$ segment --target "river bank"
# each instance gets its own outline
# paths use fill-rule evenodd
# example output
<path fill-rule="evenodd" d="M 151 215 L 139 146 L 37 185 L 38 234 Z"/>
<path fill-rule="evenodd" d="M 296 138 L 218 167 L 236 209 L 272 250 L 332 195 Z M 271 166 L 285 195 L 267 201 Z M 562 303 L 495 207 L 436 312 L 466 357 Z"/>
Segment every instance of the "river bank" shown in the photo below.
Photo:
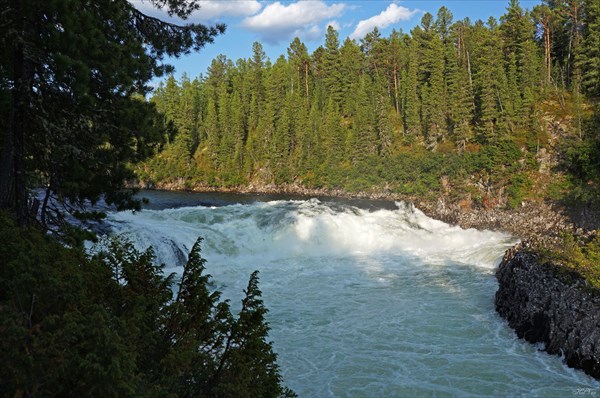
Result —
<path fill-rule="evenodd" d="M 583 236 L 593 234 L 599 216 L 588 209 L 565 208 L 554 204 L 542 202 L 525 202 L 517 209 L 502 209 L 498 208 L 484 209 L 467 206 L 464 202 L 452 203 L 443 198 L 434 201 L 417 198 L 404 197 L 384 192 L 368 192 L 350 193 L 339 190 L 309 189 L 293 186 L 280 187 L 272 186 L 254 186 L 236 190 L 204 189 L 195 190 L 200 192 L 257 194 L 268 195 L 288 195 L 292 197 L 323 197 L 411 202 L 428 216 L 467 229 L 484 229 L 507 232 L 527 242 L 508 250 L 497 272 L 499 286 L 495 304 L 497 312 L 506 319 L 518 336 L 534 343 L 541 342 L 545 344 L 548 352 L 554 354 L 563 354 L 569 366 L 584 370 L 598 379 L 600 354 L 595 347 L 600 347 L 597 315 L 600 311 L 598 300 L 589 300 L 589 284 L 571 270 L 559 265 L 545 263 L 533 253 L 542 247 L 559 247 L 565 232 Z M 595 305 L 593 312 L 588 306 Z M 573 276 L 565 279 L 565 275 Z"/>
<path fill-rule="evenodd" d="M 276 185 L 253 184 L 231 188 L 220 188 L 201 186 L 186 189 L 182 181 L 177 183 L 150 185 L 141 183 L 139 186 L 145 189 L 153 189 L 171 191 L 211 192 L 228 193 L 290 195 L 308 197 L 334 197 L 339 198 L 396 201 L 403 201 L 412 203 L 429 217 L 466 229 L 473 228 L 505 232 L 530 242 L 539 242 L 545 246 L 554 246 L 565 232 L 581 235 L 587 235 L 600 228 L 600 212 L 594 209 L 583 207 L 574 207 L 568 208 L 559 204 L 541 200 L 523 202 L 519 208 L 513 209 L 502 208 L 498 206 L 485 208 L 476 206 L 472 202 L 463 200 L 456 203 L 442 196 L 436 200 L 424 198 L 400 195 L 384 190 L 349 192 L 341 189 L 309 188 L 294 184 Z"/>
<path fill-rule="evenodd" d="M 600 291 L 591 288 L 588 282 L 578 274 L 560 265 L 545 261 L 535 253 L 522 246 L 517 246 L 507 251 L 495 274 L 500 285 L 495 297 L 496 311 L 504 318 L 515 331 L 518 336 L 532 343 L 542 343 L 548 353 L 562 356 L 568 366 L 582 370 L 596 379 L 600 379 Z"/>

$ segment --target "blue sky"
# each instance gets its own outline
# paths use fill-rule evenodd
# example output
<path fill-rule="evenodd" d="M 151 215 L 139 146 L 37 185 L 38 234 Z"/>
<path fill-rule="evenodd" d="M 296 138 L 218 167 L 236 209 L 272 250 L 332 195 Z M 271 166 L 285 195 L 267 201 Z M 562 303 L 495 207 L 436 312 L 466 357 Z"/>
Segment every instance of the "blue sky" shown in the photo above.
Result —
<path fill-rule="evenodd" d="M 287 48 L 294 37 L 298 36 L 306 45 L 310 53 L 324 43 L 325 32 L 328 25 L 332 25 L 339 33 L 341 43 L 347 36 L 359 40 L 376 26 L 385 37 L 394 29 L 401 29 L 407 33 L 419 23 L 423 14 L 428 11 L 435 16 L 440 6 L 445 6 L 452 12 L 455 21 L 468 17 L 474 22 L 478 19 L 487 20 L 489 16 L 499 17 L 505 13 L 508 0 L 385 1 L 377 0 L 341 0 L 337 1 L 321 0 L 272 1 L 250 0 L 200 0 L 201 9 L 190 16 L 189 21 L 207 24 L 219 22 L 227 24 L 227 30 L 225 34 L 216 38 L 215 42 L 206 46 L 202 51 L 169 61 L 176 67 L 175 77 L 179 79 L 184 72 L 192 78 L 206 73 L 207 68 L 216 56 L 223 54 L 234 61 L 240 58 L 249 58 L 252 53 L 252 42 L 257 41 L 262 43 L 268 57 L 274 62 L 281 54 L 287 55 Z M 164 12 L 152 8 L 148 0 L 128 0 L 145 13 L 167 20 L 171 20 Z M 541 2 L 540 0 L 519 0 L 523 8 L 530 9 Z"/>

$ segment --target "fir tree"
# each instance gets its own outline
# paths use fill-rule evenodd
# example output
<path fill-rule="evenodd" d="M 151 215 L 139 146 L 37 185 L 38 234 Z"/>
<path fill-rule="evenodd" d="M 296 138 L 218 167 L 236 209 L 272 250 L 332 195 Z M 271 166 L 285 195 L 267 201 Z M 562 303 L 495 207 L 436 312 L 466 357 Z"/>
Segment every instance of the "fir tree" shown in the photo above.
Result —
<path fill-rule="evenodd" d="M 323 72 L 322 70 L 324 86 L 327 90 L 328 94 L 334 101 L 337 104 L 341 103 L 342 99 L 342 93 L 341 89 L 342 85 L 342 78 L 340 70 L 339 41 L 339 34 L 330 24 L 327 29 L 325 40 L 325 49 L 323 57 Z"/>
<path fill-rule="evenodd" d="M 578 54 L 576 62 L 582 73 L 582 86 L 589 95 L 597 97 L 600 96 L 600 5 L 598 1 L 588 0 L 584 3 L 584 17 L 585 25 L 583 33 L 582 50 Z"/>
<path fill-rule="evenodd" d="M 96 2 L 92 5 L 68 0 L 48 1 L 35 0 L 23 1 L 3 0 L 0 4 L 4 30 L 9 33 L 1 37 L 0 78 L 3 93 L 9 93 L 12 121 L 3 134 L 3 149 L 0 159 L 0 207 L 12 210 L 24 225 L 28 219 L 26 184 L 32 173 L 41 174 L 57 196 L 81 203 L 85 199 L 97 200 L 103 192 L 107 201 L 122 205 L 133 204 L 123 190 L 124 178 L 132 177 L 124 164 L 141 156 L 143 151 L 136 152 L 132 141 L 151 143 L 161 137 L 143 136 L 135 126 L 135 120 L 127 120 L 127 115 L 140 107 L 133 94 L 144 94 L 149 91 L 145 84 L 154 76 L 168 71 L 169 65 L 160 63 L 165 55 L 177 56 L 193 49 L 198 50 L 225 29 L 222 24 L 211 28 L 196 24 L 177 26 L 144 15 L 125 0 Z M 166 2 L 151 0 L 153 4 L 164 6 L 172 13 L 185 18 L 199 3 L 174 0 Z M 59 164 L 53 160 L 69 157 L 74 151 L 87 156 L 79 158 L 72 156 L 69 163 Z M 112 121 L 121 119 L 128 122 L 116 126 Z M 26 164 L 24 159 L 34 157 Z M 113 68 L 118 64 L 118 74 Z"/>

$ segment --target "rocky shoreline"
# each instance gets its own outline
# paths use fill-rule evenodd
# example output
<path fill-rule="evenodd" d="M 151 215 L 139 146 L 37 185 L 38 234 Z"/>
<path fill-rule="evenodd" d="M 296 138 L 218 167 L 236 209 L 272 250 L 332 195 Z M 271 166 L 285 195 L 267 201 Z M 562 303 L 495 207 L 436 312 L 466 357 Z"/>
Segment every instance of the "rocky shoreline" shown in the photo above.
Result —
<path fill-rule="evenodd" d="M 398 195 L 384 190 L 354 192 L 350 193 L 340 189 L 308 188 L 294 184 L 274 185 L 252 184 L 245 186 L 230 188 L 220 188 L 201 186 L 185 189 L 183 182 L 148 186 L 142 183 L 137 186 L 147 189 L 174 190 L 201 192 L 219 192 L 265 194 L 285 194 L 312 197 L 330 197 L 411 202 L 428 216 L 466 229 L 471 228 L 492 230 L 505 232 L 524 240 L 537 242 L 542 241 L 547 245 L 558 239 L 564 231 L 583 235 L 600 228 L 600 211 L 587 208 L 566 209 L 557 204 L 542 201 L 524 202 L 518 209 L 504 209 L 499 207 L 485 208 L 475 207 L 470 203 L 454 203 L 445 198 L 439 198 L 434 201 L 416 197 Z"/>
<path fill-rule="evenodd" d="M 546 351 L 551 354 L 561 355 L 568 366 L 579 369 L 600 380 L 600 292 L 592 288 L 581 276 L 558 265 L 550 263 L 543 263 L 538 255 L 527 250 L 527 247 L 520 246 L 507 251 L 496 273 L 499 285 L 495 298 L 496 311 L 506 319 L 518 336 L 532 343 L 543 343 Z"/>

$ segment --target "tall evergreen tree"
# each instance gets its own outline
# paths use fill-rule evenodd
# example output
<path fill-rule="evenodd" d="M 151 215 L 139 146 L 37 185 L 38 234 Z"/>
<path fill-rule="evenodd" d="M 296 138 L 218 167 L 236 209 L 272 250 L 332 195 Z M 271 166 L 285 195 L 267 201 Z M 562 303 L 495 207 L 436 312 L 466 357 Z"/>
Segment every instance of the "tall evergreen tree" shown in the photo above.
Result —
<path fill-rule="evenodd" d="M 309 98 L 309 74 L 310 58 L 306 47 L 297 36 L 292 42 L 288 50 L 288 59 L 295 70 L 297 82 L 296 87 L 297 90 L 303 90 L 307 102 Z"/>
<path fill-rule="evenodd" d="M 417 93 L 419 62 L 417 47 L 418 43 L 413 39 L 409 48 L 409 58 L 407 70 L 403 77 L 404 96 L 403 111 L 405 137 L 408 142 L 412 142 L 418 139 L 421 135 L 420 118 L 420 113 L 421 103 Z"/>
<path fill-rule="evenodd" d="M 576 62 L 582 73 L 582 85 L 586 92 L 593 96 L 600 97 L 600 4 L 598 1 L 588 0 L 584 4 L 583 18 L 584 22 L 583 38 L 582 43 L 582 50 L 578 53 Z"/>
<path fill-rule="evenodd" d="M 553 28 L 555 24 L 556 16 L 554 10 L 545 4 L 544 4 L 533 7 L 532 16 L 537 25 L 537 35 L 542 43 L 544 54 L 545 84 L 550 84 L 552 77 L 552 46 Z"/>
<path fill-rule="evenodd" d="M 341 99 L 340 108 L 342 116 L 348 116 L 354 114 L 356 110 L 356 97 L 359 86 L 359 82 L 357 78 L 361 75 L 363 62 L 364 62 L 363 55 L 354 41 L 347 38 L 344 42 L 340 50 L 340 61 L 339 65 L 340 73 L 340 83 Z"/>
<path fill-rule="evenodd" d="M 448 62 L 447 69 L 448 108 L 449 120 L 449 126 L 453 141 L 458 145 L 459 149 L 464 149 L 467 143 L 472 137 L 471 121 L 473 117 L 474 100 L 469 79 L 468 64 L 465 60 L 466 55 L 461 46 L 464 46 L 463 27 L 462 23 L 456 23 L 452 29 L 452 35 L 457 47 L 452 46 L 446 47 L 447 57 Z"/>
<path fill-rule="evenodd" d="M 128 160 L 134 160 L 143 154 L 134 150 L 144 142 L 153 141 L 157 137 L 145 136 L 135 128 L 135 119 L 115 126 L 113 120 L 127 120 L 129 114 L 143 106 L 133 100 L 133 93 L 147 94 L 146 84 L 154 75 L 160 75 L 170 67 L 161 61 L 165 55 L 175 56 L 203 46 L 225 30 L 222 24 L 211 28 L 196 24 L 177 26 L 146 16 L 125 0 L 86 2 L 70 0 L 44 1 L 1 0 L 0 12 L 3 16 L 3 30 L 8 33 L 0 38 L 0 71 L 1 91 L 11 97 L 10 106 L 11 121 L 3 134 L 0 162 L 0 208 L 7 208 L 17 214 L 22 225 L 28 221 L 27 179 L 33 173 L 42 175 L 57 196 L 79 202 L 85 199 L 97 200 L 103 192 L 108 201 L 126 205 L 129 199 L 123 190 L 124 179 L 132 176 L 123 165 Z M 166 7 L 170 12 L 184 18 L 198 6 L 198 2 L 174 0 L 165 1 L 151 0 L 152 4 Z M 71 157 L 69 164 L 57 164 L 54 159 Z M 32 160 L 25 164 L 25 159 L 35 154 Z M 77 158 L 73 153 L 86 154 Z"/>
<path fill-rule="evenodd" d="M 323 69 L 322 73 L 324 85 L 329 96 L 333 99 L 335 104 L 341 103 L 343 94 L 341 90 L 342 84 L 342 77 L 340 69 L 340 52 L 339 48 L 340 44 L 339 39 L 339 34 L 330 24 L 327 29 L 325 40 L 325 50 L 323 56 Z"/>

